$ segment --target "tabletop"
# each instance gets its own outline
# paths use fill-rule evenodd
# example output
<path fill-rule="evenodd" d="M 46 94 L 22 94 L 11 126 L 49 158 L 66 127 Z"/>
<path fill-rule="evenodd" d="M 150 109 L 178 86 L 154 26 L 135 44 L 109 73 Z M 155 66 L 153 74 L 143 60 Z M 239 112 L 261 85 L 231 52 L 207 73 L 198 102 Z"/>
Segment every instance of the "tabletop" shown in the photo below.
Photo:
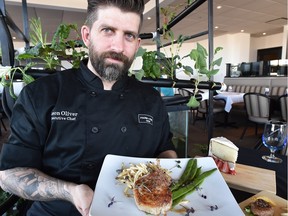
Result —
<path fill-rule="evenodd" d="M 223 92 L 219 91 L 217 95 L 214 96 L 215 99 L 224 99 L 226 101 L 225 108 L 224 108 L 226 112 L 230 112 L 233 103 L 237 103 L 244 102 L 244 101 L 243 97 L 245 93 L 234 92 L 222 91 Z"/>
<path fill-rule="evenodd" d="M 263 155 L 268 153 L 268 152 L 257 150 L 245 148 L 239 148 L 237 163 L 256 167 L 270 170 L 275 171 L 276 175 L 276 194 L 281 197 L 285 199 L 287 199 L 287 156 L 281 155 L 276 155 L 276 156 L 281 158 L 284 162 L 278 164 L 276 163 L 267 162 L 261 158 Z"/>
<path fill-rule="evenodd" d="M 221 173 L 229 187 L 232 188 L 242 191 L 248 192 L 249 193 L 254 194 L 258 193 L 262 191 L 269 191 L 275 194 L 276 194 L 276 174 L 274 170 L 265 169 L 253 166 L 245 165 L 237 163 L 236 166 L 235 171 L 236 169 L 236 175 L 227 174 L 225 173 Z M 249 181 L 246 180 L 249 179 Z"/>

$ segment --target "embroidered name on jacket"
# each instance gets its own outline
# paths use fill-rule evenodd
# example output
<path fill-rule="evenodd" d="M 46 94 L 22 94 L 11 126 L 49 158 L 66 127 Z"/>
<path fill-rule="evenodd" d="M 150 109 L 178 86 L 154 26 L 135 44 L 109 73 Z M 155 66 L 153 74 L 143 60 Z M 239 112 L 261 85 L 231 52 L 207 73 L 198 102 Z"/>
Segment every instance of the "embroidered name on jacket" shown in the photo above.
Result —
<path fill-rule="evenodd" d="M 144 124 L 148 124 L 153 125 L 153 116 L 145 114 L 138 114 L 138 122 Z"/>
<path fill-rule="evenodd" d="M 78 113 L 67 111 L 55 111 L 51 113 L 51 120 L 62 121 L 76 121 Z"/>

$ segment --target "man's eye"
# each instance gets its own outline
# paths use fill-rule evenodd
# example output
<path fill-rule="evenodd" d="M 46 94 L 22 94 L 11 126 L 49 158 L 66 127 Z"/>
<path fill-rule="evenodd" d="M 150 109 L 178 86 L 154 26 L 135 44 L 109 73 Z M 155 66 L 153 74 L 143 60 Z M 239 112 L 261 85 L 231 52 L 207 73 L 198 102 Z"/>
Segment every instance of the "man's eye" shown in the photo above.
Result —
<path fill-rule="evenodd" d="M 131 34 L 129 33 L 125 35 L 127 36 L 126 37 L 128 41 L 134 41 L 136 39 L 136 35 L 135 34 Z"/>
<path fill-rule="evenodd" d="M 106 33 L 111 33 L 112 31 L 113 30 L 109 28 L 105 28 L 101 30 Z"/>

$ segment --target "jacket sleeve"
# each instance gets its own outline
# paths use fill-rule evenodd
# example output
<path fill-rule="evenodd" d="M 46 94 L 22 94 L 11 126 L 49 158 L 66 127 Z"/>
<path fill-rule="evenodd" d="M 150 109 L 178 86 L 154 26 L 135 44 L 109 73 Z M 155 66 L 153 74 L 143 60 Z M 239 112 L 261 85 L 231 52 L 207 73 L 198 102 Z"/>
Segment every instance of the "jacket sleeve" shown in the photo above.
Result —
<path fill-rule="evenodd" d="M 38 119 L 34 107 L 34 100 L 31 99 L 29 92 L 30 89 L 26 86 L 21 92 L 14 106 L 10 123 L 11 133 L 7 142 L 3 146 L 1 151 L 0 160 L 0 169 L 3 170 L 12 168 L 17 167 L 31 167 L 39 169 L 41 168 L 41 162 L 42 152 L 41 145 L 43 144 L 45 137 L 45 130 L 42 123 L 41 125 Z"/>
<path fill-rule="evenodd" d="M 173 135 L 171 131 L 170 132 L 170 128 L 169 115 L 168 114 L 165 106 L 163 102 L 162 104 L 162 109 L 161 107 L 162 113 L 162 117 L 163 121 L 161 135 L 162 133 L 161 141 L 158 150 L 157 155 L 156 153 L 155 157 L 161 153 L 162 152 L 169 150 L 176 150 L 174 144 L 172 143 L 172 139 Z"/>

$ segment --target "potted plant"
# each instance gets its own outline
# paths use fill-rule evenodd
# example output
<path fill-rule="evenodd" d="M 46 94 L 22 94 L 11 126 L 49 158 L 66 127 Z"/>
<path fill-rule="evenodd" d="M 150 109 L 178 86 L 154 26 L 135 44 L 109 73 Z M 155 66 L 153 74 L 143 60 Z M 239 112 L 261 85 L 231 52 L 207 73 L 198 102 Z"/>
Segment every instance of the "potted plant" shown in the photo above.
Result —
<path fill-rule="evenodd" d="M 11 68 L 1 75 L 1 83 L 4 88 L 6 87 L 9 89 L 9 93 L 13 99 L 16 99 L 21 89 L 17 89 L 17 93 L 15 93 L 15 87 L 17 84 L 23 87 L 23 86 L 32 82 L 35 80 L 32 76 L 26 73 L 27 70 L 33 65 L 32 63 L 28 63 L 24 68 L 22 67 L 15 67 Z M 22 78 L 22 79 L 15 82 L 14 79 L 14 77 L 16 73 L 21 74 Z"/>
<path fill-rule="evenodd" d="M 25 53 L 20 54 L 15 57 L 20 63 L 24 62 L 25 66 L 21 66 L 13 67 L 5 73 L 2 73 L 1 78 L 1 84 L 5 87 L 9 88 L 10 95 L 16 100 L 17 96 L 14 91 L 15 84 L 13 84 L 15 80 L 21 79 L 23 83 L 22 86 L 34 81 L 33 76 L 42 76 L 56 72 L 62 68 L 61 60 L 66 60 L 71 63 L 73 68 L 78 68 L 80 65 L 80 61 L 88 56 L 86 49 L 82 50 L 81 47 L 85 47 L 83 43 L 80 39 L 80 35 L 76 24 L 60 24 L 54 34 L 51 43 L 47 43 L 47 33 L 43 34 L 41 22 L 40 18 L 30 20 L 31 34 L 30 33 L 32 47 L 26 50 Z M 71 38 L 71 33 L 74 33 L 75 37 Z M 40 67 L 44 68 L 44 70 L 39 68 Z"/>
<path fill-rule="evenodd" d="M 175 10 L 179 7 L 177 6 L 171 9 L 170 7 L 166 8 L 161 8 L 161 12 L 163 16 L 163 38 L 168 39 L 170 42 L 169 53 L 154 51 L 146 51 L 145 49 L 141 48 L 135 57 L 141 56 L 143 61 L 142 67 L 139 71 L 129 73 L 134 75 L 141 81 L 143 77 L 155 79 L 159 79 L 164 76 L 168 78 L 173 80 L 171 87 L 173 87 L 177 81 L 175 74 L 175 70 L 181 69 L 185 74 L 189 75 L 194 75 L 194 78 L 190 80 L 194 85 L 194 92 L 192 96 L 186 106 L 193 107 L 198 107 L 200 103 L 197 99 L 196 95 L 199 91 L 198 86 L 205 78 L 209 82 L 212 76 L 218 73 L 219 69 L 213 68 L 216 66 L 220 66 L 222 61 L 222 57 L 212 61 L 210 66 L 207 60 L 209 55 L 206 49 L 201 44 L 197 43 L 196 49 L 192 49 L 186 56 L 180 57 L 179 53 L 184 42 L 187 37 L 180 35 L 176 41 L 172 30 L 167 28 L 168 24 L 175 16 Z M 188 57 L 195 62 L 194 69 L 191 66 L 182 64 L 182 60 Z M 217 47 L 214 52 L 214 55 L 218 53 L 223 48 Z M 216 83 L 212 83 L 210 86 L 214 87 Z M 161 44 L 161 42 L 157 40 L 157 44 Z M 191 1 L 188 1 L 188 4 L 191 4 Z"/>
<path fill-rule="evenodd" d="M 208 80 L 209 81 L 213 75 L 217 74 L 219 71 L 219 69 L 215 69 L 214 66 L 220 66 L 222 62 L 222 57 L 221 57 L 217 59 L 213 59 L 211 64 L 208 63 L 207 59 L 209 55 L 207 51 L 201 44 L 197 43 L 197 47 L 196 49 L 192 49 L 189 55 L 190 58 L 195 62 L 194 67 L 196 71 L 197 69 L 197 77 L 195 80 L 195 88 L 193 96 L 192 96 L 187 104 L 187 106 L 192 107 L 198 107 L 200 104 L 198 100 L 197 102 L 196 95 L 199 91 L 198 86 L 201 80 L 200 77 L 205 75 Z M 221 49 L 222 51 L 222 47 L 218 47 L 214 50 L 214 54 L 213 56 L 217 54 Z"/>
<path fill-rule="evenodd" d="M 27 60 L 31 62 L 35 62 L 36 66 L 40 62 L 36 60 L 41 60 L 43 65 L 45 69 L 56 70 L 62 67 L 61 60 L 66 60 L 71 62 L 72 66 L 76 68 L 80 66 L 80 61 L 87 56 L 87 52 L 84 50 L 80 50 L 76 48 L 82 47 L 86 47 L 80 38 L 81 38 L 76 24 L 65 24 L 63 23 L 59 25 L 53 36 L 51 43 L 47 43 L 47 33 L 43 34 L 42 31 L 42 27 L 40 18 L 36 19 L 30 19 L 31 37 L 31 43 L 33 46 L 22 54 L 16 55 L 16 59 L 20 61 L 23 60 Z M 72 32 L 76 35 L 74 38 L 70 39 Z M 70 51 L 71 54 L 67 54 L 67 50 Z"/>

